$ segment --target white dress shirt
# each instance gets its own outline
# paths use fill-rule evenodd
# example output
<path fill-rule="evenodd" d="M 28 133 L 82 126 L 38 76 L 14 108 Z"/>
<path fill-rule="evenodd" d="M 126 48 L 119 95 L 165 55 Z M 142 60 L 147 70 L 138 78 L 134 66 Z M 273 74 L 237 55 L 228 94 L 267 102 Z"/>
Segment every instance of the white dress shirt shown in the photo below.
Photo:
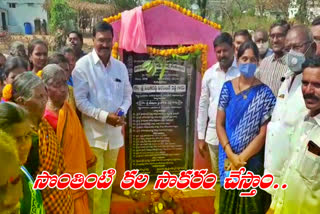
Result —
<path fill-rule="evenodd" d="M 207 70 L 204 75 L 202 81 L 201 94 L 199 102 L 198 119 L 198 138 L 201 140 L 205 139 L 206 142 L 213 145 L 219 145 L 219 141 L 216 132 L 216 117 L 220 95 L 220 93 L 224 83 L 229 80 L 232 80 L 240 75 L 235 58 L 233 63 L 226 73 L 222 70 L 221 70 L 219 62 L 218 62 Z M 209 117 L 209 123 L 208 120 L 208 115 Z"/>
<path fill-rule="evenodd" d="M 282 169 L 287 167 L 287 162 L 290 157 L 292 150 L 290 139 L 294 133 L 295 127 L 300 120 L 301 122 L 308 111 L 305 105 L 301 88 L 302 74 L 296 75 L 289 92 L 289 87 L 291 82 L 293 78 L 293 74 L 289 72 L 285 73 L 285 79 L 281 86 L 279 90 L 277 99 L 276 104 L 274 110 L 272 114 L 271 120 L 268 124 L 267 128 L 265 150 L 265 159 L 264 163 L 265 169 L 265 173 L 272 173 L 275 177 L 275 182 L 278 182 L 279 177 Z M 267 191 L 271 194 L 273 194 L 273 187 Z"/>
<path fill-rule="evenodd" d="M 290 214 L 295 213 L 304 214 L 315 214 L 319 213 L 320 207 L 320 156 L 309 150 L 311 141 L 320 147 L 320 113 L 317 116 L 313 117 L 306 116 L 297 126 L 296 131 L 291 140 L 293 148 L 292 155 L 287 165 L 282 172 L 280 186 L 285 183 L 288 185 L 287 189 L 283 190 L 281 188 L 276 191 L 271 207 L 275 212 L 275 214 Z"/>
<path fill-rule="evenodd" d="M 122 146 L 124 142 L 121 132 L 121 127 L 114 127 L 106 123 L 109 112 L 116 112 L 120 107 L 126 114 L 131 104 L 132 88 L 129 79 L 127 69 L 123 63 L 111 57 L 109 62 L 106 68 L 98 56 L 94 49 L 92 52 L 84 56 L 77 62 L 72 74 L 74 85 L 74 94 L 77 107 L 82 113 L 82 118 L 84 129 L 91 146 L 103 149 L 105 150 L 118 148 Z"/>

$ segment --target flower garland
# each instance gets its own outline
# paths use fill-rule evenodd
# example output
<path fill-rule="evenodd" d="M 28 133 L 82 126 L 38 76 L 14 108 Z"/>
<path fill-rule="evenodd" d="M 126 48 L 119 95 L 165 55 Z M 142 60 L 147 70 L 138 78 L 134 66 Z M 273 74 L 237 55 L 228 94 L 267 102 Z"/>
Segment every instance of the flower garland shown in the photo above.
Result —
<path fill-rule="evenodd" d="M 132 190 L 124 190 L 123 195 L 132 199 L 136 201 L 143 202 L 148 206 L 141 207 L 136 209 L 137 213 L 159 213 L 166 214 L 183 213 L 183 209 L 181 205 L 180 198 L 182 198 L 184 195 L 182 191 L 177 189 L 165 190 L 134 190 L 130 189 Z"/>
<path fill-rule="evenodd" d="M 143 11 L 157 6 L 162 4 L 176 10 L 177 11 L 196 20 L 208 25 L 214 28 L 219 30 L 221 29 L 221 25 L 206 19 L 196 14 L 192 13 L 192 11 L 188 10 L 187 9 L 182 7 L 179 5 L 169 1 L 163 0 L 154 0 L 156 1 L 149 2 L 143 5 L 142 8 Z M 118 13 L 117 15 L 106 18 L 103 19 L 103 21 L 110 23 L 111 23 L 120 19 L 121 17 L 121 13 Z"/>
<path fill-rule="evenodd" d="M 118 49 L 119 45 L 118 42 L 115 42 L 112 48 L 112 56 L 113 58 L 118 59 Z"/>
<path fill-rule="evenodd" d="M 191 53 L 193 53 L 198 50 L 202 51 L 201 52 L 201 73 L 203 74 L 207 69 L 207 61 L 208 49 L 208 45 L 202 44 L 194 44 L 196 45 L 187 46 L 183 46 L 178 48 L 172 49 L 167 49 L 163 50 L 150 47 L 148 47 L 148 53 L 152 55 L 155 55 L 162 56 L 166 57 L 174 55 L 183 55 Z"/>
<path fill-rule="evenodd" d="M 41 80 L 42 78 L 43 70 L 39 70 L 36 74 Z"/>
<path fill-rule="evenodd" d="M 8 84 L 3 88 L 2 93 L 2 99 L 6 102 L 10 101 L 12 97 L 12 95 L 13 89 L 12 84 Z"/>
<path fill-rule="evenodd" d="M 201 73 L 204 74 L 204 73 L 207 69 L 207 61 L 208 49 L 208 45 L 204 44 L 194 44 L 196 45 L 187 46 L 183 46 L 178 48 L 170 49 L 158 49 L 150 47 L 147 48 L 148 53 L 151 55 L 155 55 L 159 56 L 168 57 L 174 55 L 183 55 L 191 53 L 193 53 L 198 50 L 202 51 L 201 52 Z M 117 42 L 113 45 L 112 52 L 112 57 L 117 59 L 118 57 L 118 44 Z"/>
<path fill-rule="evenodd" d="M 13 95 L 13 88 L 12 84 L 9 84 L 5 85 L 5 86 L 2 91 L 2 100 L 6 102 L 10 101 Z M 36 75 L 41 79 L 42 78 L 43 70 L 39 70 Z"/>

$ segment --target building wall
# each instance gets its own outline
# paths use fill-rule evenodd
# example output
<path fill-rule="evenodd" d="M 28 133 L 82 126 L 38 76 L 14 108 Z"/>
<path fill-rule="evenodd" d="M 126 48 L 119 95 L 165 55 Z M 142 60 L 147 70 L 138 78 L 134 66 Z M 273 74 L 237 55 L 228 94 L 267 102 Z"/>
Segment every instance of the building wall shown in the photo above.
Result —
<path fill-rule="evenodd" d="M 1 0 L 0 3 L 0 8 L 4 8 L 7 12 L 8 22 L 8 28 L 9 32 L 14 33 L 20 33 L 24 34 L 25 30 L 24 29 L 24 23 L 29 22 L 30 22 L 32 26 L 32 30 L 33 34 L 35 30 L 34 20 L 38 18 L 39 19 L 45 19 L 47 23 L 47 13 L 42 7 L 44 0 Z M 9 4 L 15 4 L 15 8 L 10 8 Z"/>
<path fill-rule="evenodd" d="M 6 10 L 0 8 L 0 31 L 2 30 L 6 30 L 7 29 L 3 29 L 8 26 L 8 15 Z M 3 16 L 4 13 L 4 20 L 2 20 Z"/>

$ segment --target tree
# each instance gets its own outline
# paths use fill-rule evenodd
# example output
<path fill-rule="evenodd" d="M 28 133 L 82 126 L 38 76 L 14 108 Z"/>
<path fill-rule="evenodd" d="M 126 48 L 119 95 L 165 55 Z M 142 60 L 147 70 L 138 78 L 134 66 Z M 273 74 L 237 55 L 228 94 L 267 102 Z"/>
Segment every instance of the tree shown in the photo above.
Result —
<path fill-rule="evenodd" d="M 114 4 L 118 11 L 121 12 L 125 10 L 129 10 L 134 8 L 138 6 L 139 5 L 141 5 L 141 1 L 139 0 L 110 0 L 110 3 Z"/>
<path fill-rule="evenodd" d="M 275 5 L 275 8 L 278 8 L 282 14 L 283 13 L 285 16 L 285 18 L 288 18 L 288 11 L 290 4 L 291 0 L 271 0 L 272 5 Z"/>
<path fill-rule="evenodd" d="M 268 2 L 270 1 L 262 0 L 255 0 L 256 7 L 258 12 L 259 12 L 259 16 L 262 17 L 264 16 L 265 12 L 265 11 L 268 7 Z"/>
<path fill-rule="evenodd" d="M 173 0 L 171 1 L 179 5 L 184 8 L 191 10 L 191 6 L 194 2 L 191 0 Z"/>
<path fill-rule="evenodd" d="M 66 0 L 52 0 L 49 5 L 48 7 L 50 11 L 50 16 L 49 23 L 50 29 L 54 34 L 54 42 L 53 46 L 54 50 L 57 50 L 64 46 L 66 42 L 67 33 L 75 28 L 76 28 L 76 14 L 74 10 L 69 6 Z"/>
<path fill-rule="evenodd" d="M 53 0 L 51 1 L 50 10 L 50 21 L 49 19 L 50 24 L 50 28 L 51 32 L 55 32 L 59 29 L 64 31 L 68 31 L 73 27 L 76 20 L 76 14 L 74 10 L 69 6 L 66 0 Z"/>
<path fill-rule="evenodd" d="M 192 10 L 192 6 L 193 4 L 197 4 L 199 7 L 199 14 L 197 15 L 203 16 L 201 17 L 206 18 L 208 11 L 207 7 L 208 1 L 209 0 L 173 0 L 171 1 L 187 9 Z"/>
<path fill-rule="evenodd" d="M 288 11 L 291 0 L 255 0 L 255 2 L 256 8 L 259 13 L 260 18 L 261 17 L 264 16 L 266 10 L 268 10 L 274 12 L 279 12 L 284 15 L 284 17 L 288 18 Z"/>
<path fill-rule="evenodd" d="M 204 19 L 206 16 L 208 11 L 207 10 L 207 6 L 208 0 L 197 0 L 197 3 L 199 7 L 200 11 L 200 17 L 201 15 Z"/>
<path fill-rule="evenodd" d="M 255 6 L 254 1 L 250 0 L 226 0 L 224 4 L 220 4 L 220 8 L 223 14 L 223 21 L 224 23 L 227 22 L 231 25 L 231 31 L 232 33 L 235 31 L 237 24 L 238 26 L 240 22 L 242 17 L 246 15 L 247 12 L 255 8 Z"/>
<path fill-rule="evenodd" d="M 295 17 L 299 22 L 307 24 L 308 22 L 308 16 L 309 18 L 308 9 L 307 11 L 308 6 L 313 4 L 313 6 L 315 2 L 312 0 L 296 0 L 295 4 L 299 5 L 298 11 Z"/>
<path fill-rule="evenodd" d="M 98 3 L 108 3 L 108 0 L 80 0 L 84 2 Z"/>

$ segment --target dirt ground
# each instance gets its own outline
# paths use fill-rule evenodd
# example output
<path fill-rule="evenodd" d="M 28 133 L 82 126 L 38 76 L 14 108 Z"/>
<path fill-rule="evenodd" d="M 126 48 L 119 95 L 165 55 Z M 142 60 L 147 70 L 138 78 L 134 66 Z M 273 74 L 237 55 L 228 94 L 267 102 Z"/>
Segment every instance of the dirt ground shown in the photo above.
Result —
<path fill-rule="evenodd" d="M 48 45 L 49 43 L 49 52 L 57 51 L 52 49 L 52 48 L 54 44 L 54 37 L 49 35 L 10 35 L 5 37 L 0 37 L 0 53 L 8 54 L 9 52 L 9 47 L 12 42 L 16 41 L 20 41 L 24 43 L 26 48 L 27 48 L 29 42 L 33 39 L 38 38 L 43 40 L 47 42 Z M 90 37 L 86 37 L 88 38 L 84 38 L 84 43 L 83 48 L 85 52 L 89 52 L 92 48 L 93 44 L 92 38 Z"/>

